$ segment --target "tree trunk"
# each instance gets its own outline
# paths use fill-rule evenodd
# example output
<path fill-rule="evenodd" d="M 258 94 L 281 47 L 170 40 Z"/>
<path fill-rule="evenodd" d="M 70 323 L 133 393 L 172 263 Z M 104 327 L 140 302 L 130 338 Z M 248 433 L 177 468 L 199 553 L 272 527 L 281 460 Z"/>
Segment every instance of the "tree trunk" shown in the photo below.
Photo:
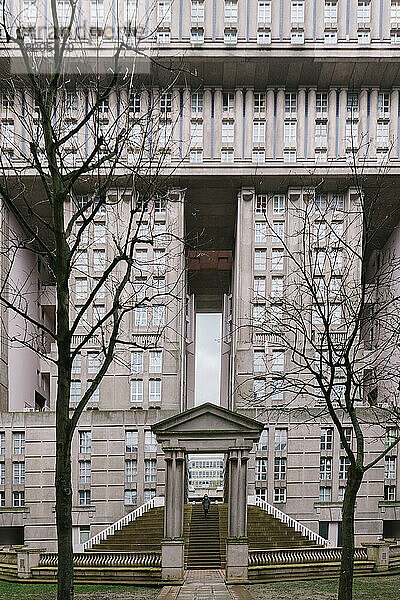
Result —
<path fill-rule="evenodd" d="M 342 513 L 342 528 L 343 540 L 338 595 L 338 600 L 352 600 L 354 563 L 354 525 L 355 505 L 358 492 L 362 481 L 363 473 L 361 469 L 355 466 L 350 465 L 348 473 L 348 479 L 344 499 Z"/>
<path fill-rule="evenodd" d="M 71 476 L 71 454 L 69 438 L 69 428 L 65 427 L 62 430 L 59 426 L 57 433 L 56 483 L 56 514 L 58 546 L 58 579 L 57 600 L 72 600 L 74 595 L 73 584 L 73 557 L 72 534 L 72 499 Z"/>

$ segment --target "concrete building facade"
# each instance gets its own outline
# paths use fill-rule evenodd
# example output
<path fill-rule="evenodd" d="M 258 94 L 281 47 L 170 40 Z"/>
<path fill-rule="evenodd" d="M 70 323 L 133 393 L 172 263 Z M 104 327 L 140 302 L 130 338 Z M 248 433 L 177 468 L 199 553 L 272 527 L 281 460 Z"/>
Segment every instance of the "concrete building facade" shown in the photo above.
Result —
<path fill-rule="evenodd" d="M 360 242 L 360 224 L 354 217 L 361 190 L 354 185 L 355 170 L 362 167 L 365 188 L 383 171 L 389 184 L 382 193 L 382 203 L 395 217 L 381 229 L 380 248 L 387 243 L 398 253 L 397 187 L 400 165 L 400 79 L 396 60 L 400 39 L 400 3 L 396 0 L 347 1 L 259 0 L 210 0 L 109 3 L 99 1 L 82 4 L 79 26 L 73 33 L 91 56 L 108 52 L 121 36 L 133 36 L 128 24 L 134 21 L 143 48 L 166 64 L 185 64 L 185 75 L 169 86 L 159 70 L 141 75 L 132 95 L 112 93 L 104 109 L 104 124 L 118 111 L 126 113 L 134 135 L 124 154 L 125 166 L 134 167 L 143 133 L 141 126 L 151 106 L 154 156 L 165 157 L 159 176 L 169 176 L 164 198 L 155 197 L 138 220 L 143 242 L 136 245 L 134 290 L 138 298 L 150 293 L 152 300 L 129 315 L 124 332 L 131 343 L 120 349 L 82 416 L 73 440 L 74 542 L 77 551 L 85 540 L 157 494 L 165 493 L 165 460 L 151 430 L 153 424 L 195 406 L 194 375 L 197 312 L 222 313 L 221 389 L 217 404 L 265 422 L 265 428 L 248 461 L 248 489 L 335 543 L 341 544 L 341 510 L 348 463 L 332 422 L 321 412 L 319 399 L 306 394 L 296 398 L 295 411 L 285 410 L 290 398 L 278 385 L 289 365 L 280 348 L 256 326 L 265 318 L 266 299 L 278 308 L 291 272 L 283 249 L 291 244 L 301 217 L 293 214 L 293 206 L 313 206 L 317 211 L 312 218 L 320 250 L 332 249 L 332 241 L 321 235 L 325 220 L 338 239 L 357 249 Z M 47 358 L 55 359 L 55 349 L 46 337 L 40 354 L 26 347 L 27 325 L 11 311 L 2 308 L 0 392 L 0 542 L 19 541 L 52 550 L 56 548 L 54 501 L 56 368 Z M 136 188 L 110 192 L 106 208 L 97 215 L 81 245 L 71 284 L 71 312 L 76 315 L 99 275 L 112 258 L 120 228 L 139 199 Z M 357 502 L 356 543 L 399 534 L 400 512 L 398 454 L 397 448 L 367 473 Z M 18 249 L 10 277 L 16 290 L 25 281 L 24 297 L 37 318 L 54 328 L 55 295 L 45 267 L 27 252 Z M 2 153 L 16 164 L 23 164 L 22 145 L 34 118 L 34 101 L 16 87 L 13 106 L 29 105 L 26 121 L 10 116 L 7 93 L 2 96 Z M 74 360 L 70 408 L 76 406 L 98 369 L 99 338 L 88 341 Z M 49 29 L 49 22 L 35 2 L 24 2 L 13 27 L 21 21 L 28 42 Z M 102 289 L 74 334 L 74 346 L 80 345 L 86 330 L 111 304 L 110 292 Z M 71 89 L 70 110 L 73 123 L 91 102 L 77 80 Z M 71 161 L 78 165 L 92 143 L 81 133 Z M 372 427 L 367 451 L 372 457 L 386 442 Z M 7 207 L 2 207 L 3 229 L 21 235 Z M 83 187 L 77 198 L 78 206 L 91 191 Z M 112 209 L 116 197 L 121 211 L 117 219 Z M 276 235 L 264 228 L 266 214 Z M 10 302 L 21 301 L 9 286 Z M 387 436 L 392 436 L 394 427 L 387 423 Z M 7 233 L 2 247 L 11 243 Z M 275 393 L 265 392 L 273 384 Z"/>

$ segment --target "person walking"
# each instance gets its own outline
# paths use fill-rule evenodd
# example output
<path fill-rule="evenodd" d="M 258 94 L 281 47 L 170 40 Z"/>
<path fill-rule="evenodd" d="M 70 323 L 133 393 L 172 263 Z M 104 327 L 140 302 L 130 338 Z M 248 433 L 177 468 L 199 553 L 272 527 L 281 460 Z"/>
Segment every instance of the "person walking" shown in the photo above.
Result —
<path fill-rule="evenodd" d="M 210 500 L 207 494 L 205 494 L 202 500 L 202 504 L 204 512 L 204 518 L 207 519 L 207 515 L 210 507 Z"/>

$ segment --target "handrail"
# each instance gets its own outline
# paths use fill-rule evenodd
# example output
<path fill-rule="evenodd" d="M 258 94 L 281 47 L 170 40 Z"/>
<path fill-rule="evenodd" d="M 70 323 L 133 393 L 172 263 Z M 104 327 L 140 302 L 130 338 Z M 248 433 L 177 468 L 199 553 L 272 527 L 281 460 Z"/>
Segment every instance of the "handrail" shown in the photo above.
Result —
<path fill-rule="evenodd" d="M 258 550 L 250 550 L 249 555 L 249 567 L 260 567 L 287 564 L 301 564 L 319 562 L 317 563 L 328 562 L 341 562 L 342 548 L 323 548 L 313 547 L 311 548 L 280 549 Z M 368 554 L 366 548 L 355 548 L 354 557 L 355 561 L 368 561 Z"/>
<path fill-rule="evenodd" d="M 117 531 L 121 530 L 126 525 L 135 520 L 153 508 L 164 506 L 164 497 L 156 496 L 111 525 L 101 531 L 83 544 L 83 548 L 85 551 L 91 549 L 95 545 L 108 538 L 108 536 L 112 535 Z"/>
<path fill-rule="evenodd" d="M 271 515 L 309 539 L 324 547 L 331 547 L 332 543 L 288 515 L 279 510 L 275 507 L 264 500 L 257 496 L 248 496 L 248 504 L 257 506 L 264 510 Z"/>

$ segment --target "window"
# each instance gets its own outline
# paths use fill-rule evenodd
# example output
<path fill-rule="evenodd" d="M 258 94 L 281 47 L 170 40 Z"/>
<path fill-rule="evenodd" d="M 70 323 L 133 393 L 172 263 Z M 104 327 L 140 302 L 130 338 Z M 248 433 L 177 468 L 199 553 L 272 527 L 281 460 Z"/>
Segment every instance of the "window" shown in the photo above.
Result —
<path fill-rule="evenodd" d="M 171 20 L 171 0 L 158 0 L 158 10 L 157 17 L 159 22 L 170 22 Z"/>
<path fill-rule="evenodd" d="M 274 491 L 274 503 L 285 503 L 286 501 L 286 488 L 275 488 Z"/>
<path fill-rule="evenodd" d="M 101 223 L 94 223 L 94 242 L 97 243 L 105 243 L 106 237 L 106 232 L 105 223 L 103 222 Z"/>
<path fill-rule="evenodd" d="M 328 105 L 328 94 L 324 92 L 320 92 L 316 93 L 316 113 L 323 114 L 327 113 Z"/>
<path fill-rule="evenodd" d="M 162 371 L 162 351 L 150 351 L 149 370 L 150 373 L 161 373 Z"/>
<path fill-rule="evenodd" d="M 135 459 L 129 459 L 125 461 L 125 481 L 128 482 L 137 482 L 137 460 Z"/>
<path fill-rule="evenodd" d="M 257 270 L 266 270 L 266 250 L 264 249 L 265 250 L 256 249 L 254 255 L 254 269 Z"/>
<path fill-rule="evenodd" d="M 260 214 L 264 214 L 266 211 L 267 201 L 267 197 L 263 195 L 259 195 L 256 197 L 256 201 L 255 212 Z"/>
<path fill-rule="evenodd" d="M 256 113 L 265 112 L 266 106 L 266 97 L 265 93 L 261 92 L 255 92 L 254 95 L 254 112 Z"/>
<path fill-rule="evenodd" d="M 398 432 L 397 428 L 393 427 L 389 427 L 386 429 L 385 438 L 385 448 L 389 448 L 393 443 L 395 443 L 398 437 Z"/>
<path fill-rule="evenodd" d="M 156 269 L 160 271 L 163 270 L 166 265 L 166 253 L 164 249 L 154 249 L 154 265 Z"/>
<path fill-rule="evenodd" d="M 104 7 L 103 0 L 91 0 L 90 5 L 90 20 L 92 24 L 97 25 L 102 25 L 104 16 Z"/>
<path fill-rule="evenodd" d="M 395 479 L 396 477 L 396 457 L 389 456 L 391 457 L 385 457 L 385 479 Z"/>
<path fill-rule="evenodd" d="M 377 124 L 377 144 L 382 145 L 387 145 L 389 140 L 389 123 L 385 122 L 378 121 Z"/>
<path fill-rule="evenodd" d="M 194 44 L 203 44 L 204 42 L 204 29 L 200 27 L 195 27 L 191 29 L 191 43 Z"/>
<path fill-rule="evenodd" d="M 257 296 L 264 297 L 265 295 L 266 285 L 266 281 L 265 277 L 254 277 L 254 295 Z"/>
<path fill-rule="evenodd" d="M 253 360 L 253 364 L 254 372 L 265 372 L 266 368 L 265 351 L 256 350 L 254 351 Z"/>
<path fill-rule="evenodd" d="M 24 0 L 22 10 L 22 19 L 23 24 L 35 24 L 37 15 L 37 11 L 36 0 Z"/>
<path fill-rule="evenodd" d="M 5 432 L 0 432 L 0 455 L 4 455 L 5 453 Z"/>
<path fill-rule="evenodd" d="M 150 379 L 149 382 L 149 403 L 153 402 L 157 403 L 161 402 L 161 380 L 159 379 Z"/>
<path fill-rule="evenodd" d="M 321 427 L 320 445 L 320 449 L 323 450 L 332 450 L 333 444 L 333 428 L 329 428 L 323 427 L 322 429 Z"/>
<path fill-rule="evenodd" d="M 275 451 L 285 451 L 287 447 L 287 429 L 282 429 L 278 428 L 276 429 L 275 430 Z"/>
<path fill-rule="evenodd" d="M 391 3 L 391 11 L 390 15 L 392 23 L 396 23 L 400 22 L 400 1 L 398 0 L 392 0 Z"/>
<path fill-rule="evenodd" d="M 221 152 L 221 162 L 226 163 L 233 163 L 234 161 L 234 151 L 229 149 L 222 149 Z"/>
<path fill-rule="evenodd" d="M 13 454 L 16 455 L 24 455 L 25 453 L 25 432 L 14 432 L 13 435 Z"/>
<path fill-rule="evenodd" d="M 266 242 L 267 234 L 266 222 L 256 222 L 255 225 L 255 242 L 258 243 L 264 243 Z"/>
<path fill-rule="evenodd" d="M 163 305 L 154 305 L 152 309 L 152 315 L 153 325 L 158 325 L 156 326 L 164 325 L 165 323 L 165 306 Z"/>
<path fill-rule="evenodd" d="M 128 453 L 137 452 L 138 450 L 138 432 L 134 430 L 128 430 L 125 434 L 125 452 Z"/>
<path fill-rule="evenodd" d="M 291 5 L 291 22 L 294 23 L 303 23 L 304 21 L 304 0 L 292 0 Z"/>
<path fill-rule="evenodd" d="M 5 493 L 6 492 L 2 491 L 0 493 L 0 507 L 4 507 L 5 505 Z"/>
<path fill-rule="evenodd" d="M 333 488 L 324 486 L 319 488 L 319 501 L 322 502 L 331 502 L 332 496 L 332 489 Z"/>
<path fill-rule="evenodd" d="M 325 122 L 316 122 L 315 127 L 315 146 L 318 148 L 327 146 L 327 123 Z"/>
<path fill-rule="evenodd" d="M 296 151 L 294 150 L 284 150 L 283 155 L 283 159 L 284 163 L 292 163 L 296 162 Z"/>
<path fill-rule="evenodd" d="M 296 135 L 297 123 L 294 121 L 286 121 L 284 124 L 284 140 L 285 146 L 295 146 L 296 144 Z"/>
<path fill-rule="evenodd" d="M 266 312 L 265 305 L 263 304 L 257 304 L 253 306 L 253 324 L 256 325 L 261 325 L 265 323 L 266 317 Z"/>
<path fill-rule="evenodd" d="M 224 92 L 223 95 L 223 112 L 232 112 L 234 109 L 234 99 L 235 101 L 234 93 L 230 92 Z"/>
<path fill-rule="evenodd" d="M 294 44 L 304 44 L 304 31 L 302 30 L 297 30 L 297 29 L 291 31 L 291 43 Z"/>
<path fill-rule="evenodd" d="M 141 93 L 139 92 L 132 92 L 130 95 L 129 111 L 132 113 L 140 113 L 141 109 Z"/>
<path fill-rule="evenodd" d="M 347 457 L 340 457 L 339 460 L 339 480 L 346 480 L 347 478 L 348 471 L 350 464 L 350 459 Z"/>
<path fill-rule="evenodd" d="M 100 368 L 101 362 L 100 364 L 100 359 L 98 353 L 95 353 L 92 352 L 88 353 L 88 373 L 97 373 Z"/>
<path fill-rule="evenodd" d="M 398 30 L 396 30 L 391 32 L 391 43 L 394 44 L 400 44 L 400 31 Z"/>
<path fill-rule="evenodd" d="M 156 496 L 156 490 L 154 489 L 150 490 L 144 490 L 144 501 L 145 503 L 149 501 Z"/>
<path fill-rule="evenodd" d="M 172 110 L 172 93 L 168 92 L 164 92 L 166 93 L 161 93 L 160 98 L 160 109 L 161 113 L 170 113 Z"/>
<path fill-rule="evenodd" d="M 136 505 L 137 503 L 137 490 L 128 489 L 130 490 L 125 490 L 124 499 L 124 504 L 127 505 Z"/>
<path fill-rule="evenodd" d="M 88 288 L 87 279 L 85 278 L 76 278 L 75 281 L 75 289 L 76 299 L 85 299 L 87 298 Z"/>
<path fill-rule="evenodd" d="M 105 250 L 94 250 L 93 253 L 94 263 L 93 261 L 94 269 L 98 271 L 103 271 L 105 267 Z"/>
<path fill-rule="evenodd" d="M 81 399 L 81 381 L 79 380 L 72 380 L 70 384 L 70 402 L 74 403 L 75 402 L 79 402 Z"/>
<path fill-rule="evenodd" d="M 204 20 L 204 1 L 202 0 L 192 0 L 191 5 L 191 18 L 192 22 L 203 22 Z"/>
<path fill-rule="evenodd" d="M 359 31 L 357 35 L 358 43 L 358 44 L 362 45 L 363 44 L 370 44 L 371 42 L 371 35 L 370 31 Z"/>
<path fill-rule="evenodd" d="M 271 21 L 271 1 L 269 0 L 259 0 L 258 3 L 258 23 L 270 23 Z"/>
<path fill-rule="evenodd" d="M 327 207 L 327 199 L 326 195 L 317 195 L 315 198 L 315 206 L 316 210 L 322 214 L 325 214 Z"/>
<path fill-rule="evenodd" d="M 203 151 L 201 150 L 191 150 L 190 153 L 190 162 L 193 163 L 202 163 L 203 161 Z"/>
<path fill-rule="evenodd" d="M 327 1 L 325 2 L 324 13 L 324 21 L 326 25 L 329 24 L 336 24 L 337 22 L 337 1 Z"/>
<path fill-rule="evenodd" d="M 287 463 L 287 459 L 279 457 L 274 459 L 274 480 L 286 480 Z"/>
<path fill-rule="evenodd" d="M 25 505 L 25 492 L 23 491 L 14 491 L 13 494 L 13 507 L 24 507 Z"/>
<path fill-rule="evenodd" d="M 225 0 L 225 22 L 235 22 L 237 21 L 238 11 L 238 7 L 237 0 Z"/>
<path fill-rule="evenodd" d="M 282 214 L 284 213 L 285 203 L 285 198 L 283 195 L 273 196 L 273 213 L 276 214 Z"/>
<path fill-rule="evenodd" d="M 332 478 L 332 458 L 328 457 L 321 457 L 320 460 L 320 480 L 331 480 Z"/>
<path fill-rule="evenodd" d="M 89 461 L 79 461 L 79 482 L 82 483 L 90 483 L 91 479 L 91 462 Z"/>
<path fill-rule="evenodd" d="M 143 306 L 145 307 L 136 307 L 135 310 L 135 326 L 146 326 L 147 324 L 147 307 Z"/>
<path fill-rule="evenodd" d="M 79 544 L 85 544 L 90 538 L 90 525 L 83 525 L 79 527 Z"/>
<path fill-rule="evenodd" d="M 283 270 L 284 252 L 283 250 L 279 249 L 273 249 L 272 252 L 272 270 Z"/>
<path fill-rule="evenodd" d="M 131 402 L 140 403 L 144 402 L 143 401 L 143 382 L 142 380 L 134 379 L 136 380 L 131 380 Z"/>
<path fill-rule="evenodd" d="M 203 113 L 203 93 L 201 92 L 197 92 L 192 94 L 191 99 L 191 107 L 192 113 L 199 114 Z"/>
<path fill-rule="evenodd" d="M 273 350 L 272 353 L 272 371 L 275 372 L 282 372 L 284 369 L 284 351 L 282 350 Z"/>
<path fill-rule="evenodd" d="M 144 475 L 145 473 L 144 479 L 145 483 L 154 482 L 156 482 L 157 478 L 157 463 L 156 459 L 145 459 L 144 464 Z"/>
<path fill-rule="evenodd" d="M 362 24 L 365 23 L 369 23 L 371 19 L 371 8 L 370 1 L 362 1 L 358 0 L 357 13 L 357 22 Z"/>
<path fill-rule="evenodd" d="M 57 14 L 60 26 L 65 26 L 69 23 L 71 14 L 71 5 L 69 1 L 70 0 L 58 0 L 57 3 Z"/>
<path fill-rule="evenodd" d="M 271 295 L 274 297 L 281 297 L 283 294 L 283 277 L 279 276 L 273 276 L 271 280 Z"/>
<path fill-rule="evenodd" d="M 91 503 L 91 491 L 89 490 L 79 490 L 78 495 L 79 493 L 79 505 L 81 506 L 90 505 Z"/>
<path fill-rule="evenodd" d="M 267 451 L 268 449 L 268 429 L 264 429 L 261 433 L 259 440 L 256 446 L 257 451 Z"/>
<path fill-rule="evenodd" d="M 390 110 L 390 94 L 386 92 L 382 92 L 378 93 L 378 112 L 379 116 L 389 116 Z M 400 4 L 399 2 L 399 6 L 400 8 Z"/>
<path fill-rule="evenodd" d="M 203 141 L 203 126 L 202 122 L 195 121 L 191 121 L 191 140 L 192 144 L 197 145 L 195 144 L 202 145 Z"/>
<path fill-rule="evenodd" d="M 381 165 L 385 163 L 388 157 L 388 151 L 387 149 L 381 150 L 383 149 L 379 149 L 376 153 L 377 163 Z"/>
<path fill-rule="evenodd" d="M 145 431 L 144 451 L 147 452 L 157 452 L 157 442 L 155 434 L 151 431 Z"/>
<path fill-rule="evenodd" d="M 14 462 L 13 465 L 13 483 L 16 484 L 24 484 L 25 482 L 25 463 L 23 462 Z"/>
<path fill-rule="evenodd" d="M 395 501 L 396 499 L 396 486 L 384 486 L 384 500 L 387 501 Z"/>
<path fill-rule="evenodd" d="M 351 447 L 352 441 L 352 428 L 350 427 L 345 427 L 343 430 L 345 438 L 350 447 Z M 343 450 L 344 448 L 344 446 L 341 441 L 340 444 L 340 449 Z"/>
<path fill-rule="evenodd" d="M 265 142 L 265 121 L 254 121 L 253 124 L 253 143 L 260 143 Z"/>
<path fill-rule="evenodd" d="M 347 112 L 350 113 L 357 113 L 359 108 L 359 99 L 358 92 L 348 92 L 347 95 Z"/>
<path fill-rule="evenodd" d="M 6 463 L 2 462 L 0 464 L 0 485 L 5 485 L 5 464 Z"/>
<path fill-rule="evenodd" d="M 234 122 L 232 121 L 224 121 L 222 124 L 222 143 L 233 143 L 234 139 Z"/>
<path fill-rule="evenodd" d="M 265 458 L 256 458 L 256 464 L 255 475 L 256 481 L 266 481 L 267 479 L 267 459 Z"/>
<path fill-rule="evenodd" d="M 262 29 L 257 31 L 257 43 L 260 45 L 266 45 L 271 43 L 271 31 Z"/>
<path fill-rule="evenodd" d="M 89 431 L 80 431 L 79 434 L 79 452 L 80 454 L 91 453 L 91 432 Z"/>
<path fill-rule="evenodd" d="M 261 163 L 265 163 L 265 150 L 256 149 L 254 150 L 253 148 L 252 155 L 252 162 L 257 164 Z"/>

